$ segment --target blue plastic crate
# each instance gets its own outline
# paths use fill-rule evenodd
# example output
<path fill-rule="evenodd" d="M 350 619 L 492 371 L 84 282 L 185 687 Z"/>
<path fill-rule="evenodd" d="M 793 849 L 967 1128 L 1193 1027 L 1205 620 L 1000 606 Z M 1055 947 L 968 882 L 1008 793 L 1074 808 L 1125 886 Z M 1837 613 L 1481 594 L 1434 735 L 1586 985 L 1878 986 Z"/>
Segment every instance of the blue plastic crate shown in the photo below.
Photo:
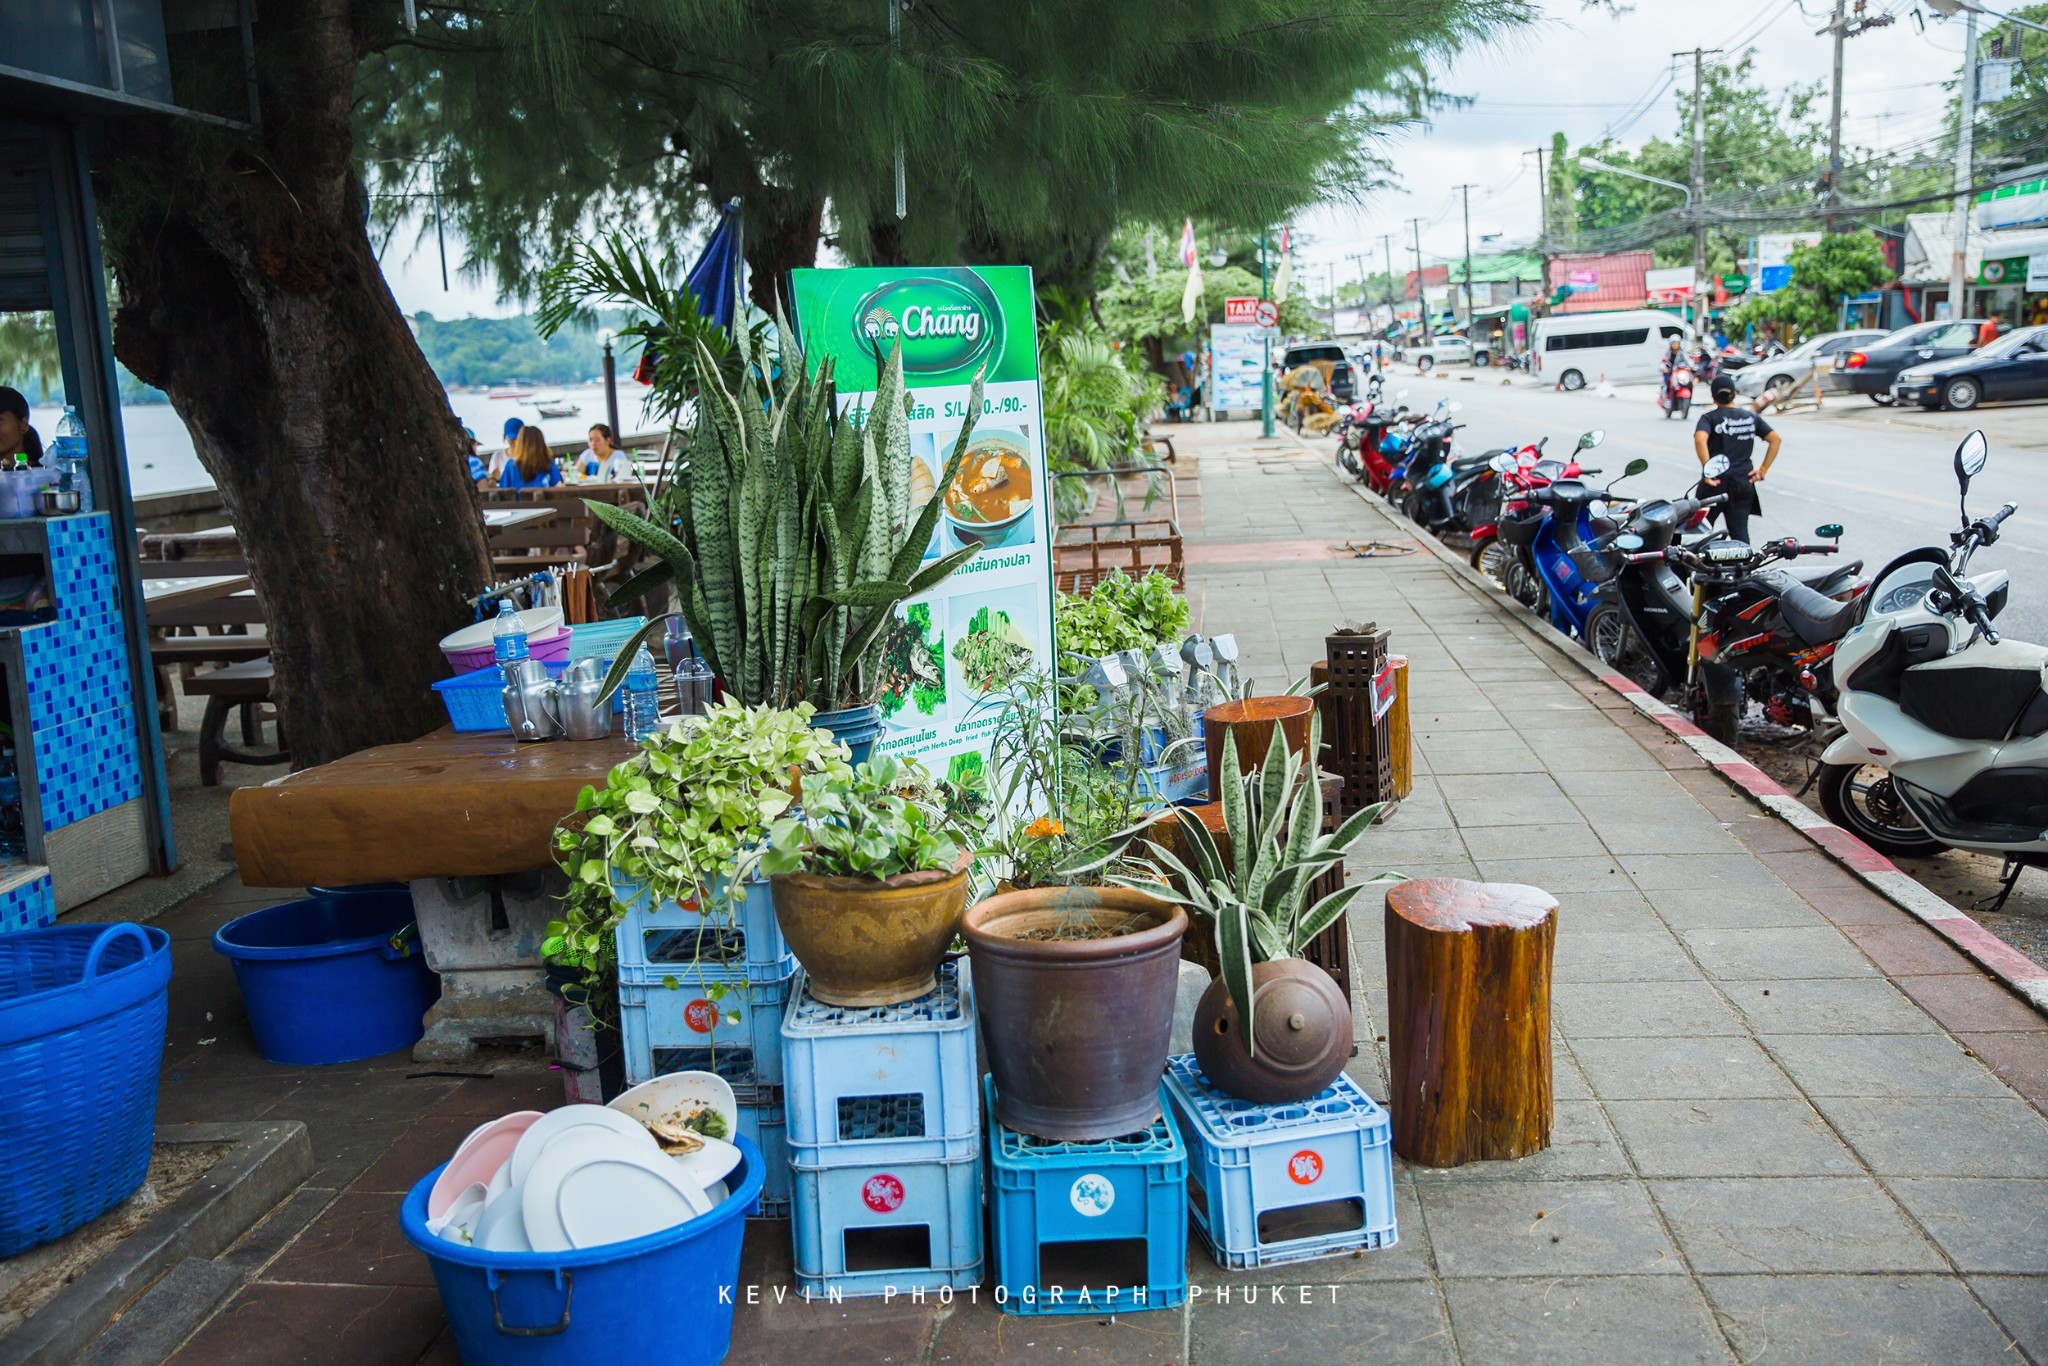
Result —
<path fill-rule="evenodd" d="M 620 649 L 646 622 L 645 616 L 632 616 L 595 622 L 572 625 L 570 629 L 569 659 L 594 657 L 605 660 L 608 668 Z M 650 647 L 652 653 L 659 655 L 660 643 L 657 639 Z"/>
<path fill-rule="evenodd" d="M 951 1160 L 980 1150 L 980 1117 L 972 992 L 955 962 L 940 964 L 935 991 L 909 1002 L 881 1007 L 838 1007 L 817 1001 L 807 990 L 807 978 L 799 978 L 781 1027 L 790 1143 L 800 1165 L 823 1166 L 850 1162 Z"/>
<path fill-rule="evenodd" d="M 736 980 L 720 981 L 705 970 L 675 970 L 676 986 L 621 983 L 618 989 L 623 1060 L 628 1084 L 637 1084 L 678 1068 L 674 1052 L 707 1050 L 714 1060 L 728 1049 L 746 1050 L 758 1085 L 780 1086 L 783 1075 L 778 1023 L 787 1004 L 790 979 L 768 984 Z"/>
<path fill-rule="evenodd" d="M 615 882 L 611 891 L 625 912 L 615 930 L 615 948 L 622 982 L 659 981 L 678 965 L 698 961 L 720 966 L 744 963 L 755 981 L 780 980 L 794 973 L 796 962 L 783 936 L 774 909 L 771 883 L 758 877 L 745 883 L 739 896 L 722 904 L 723 879 L 709 902 L 663 900 L 657 904 L 645 884 Z"/>
<path fill-rule="evenodd" d="M 503 673 L 496 664 L 431 684 L 444 702 L 454 731 L 462 732 L 506 731 L 510 728 L 502 697 Z M 568 660 L 546 662 L 549 677 L 559 678 L 567 668 Z M 622 710 L 623 694 L 622 690 L 611 699 L 611 711 L 617 716 Z"/>
<path fill-rule="evenodd" d="M 1026 1315 L 1130 1312 L 1179 1306 L 1187 1299 L 1185 1195 L 1189 1153 L 1165 1114 L 1140 1133 L 1098 1142 L 1059 1142 L 1017 1133 L 994 1118 L 994 1082 L 985 1079 L 991 1171 L 991 1203 L 996 1262 L 996 1300 L 1003 1312 Z M 1132 1243 L 1142 1243 L 1143 1281 L 1068 1284 L 1045 1269 L 1046 1250 L 1061 1245 Z"/>
<path fill-rule="evenodd" d="M 742 1100 L 738 1107 L 738 1130 L 761 1150 L 765 1159 L 764 1181 L 755 1207 L 749 1210 L 749 1216 L 782 1219 L 790 1218 L 792 1203 L 792 1176 L 789 1147 L 786 1140 L 786 1126 L 780 1104 L 750 1104 Z"/>
<path fill-rule="evenodd" d="M 854 1163 L 817 1168 L 793 1164 L 794 1205 L 791 1217 L 795 1272 L 799 1291 L 810 1299 L 856 1297 L 975 1287 L 982 1281 L 981 1161 L 978 1151 L 948 1162 Z"/>
<path fill-rule="evenodd" d="M 1388 1113 L 1344 1073 L 1318 1095 L 1295 1104 L 1262 1106 L 1228 1096 L 1209 1083 L 1190 1054 L 1171 1058 L 1165 1080 L 1168 1106 L 1189 1142 L 1194 1162 L 1187 1199 L 1197 1229 L 1219 1265 L 1235 1270 L 1272 1266 L 1389 1246 L 1398 1241 Z"/>

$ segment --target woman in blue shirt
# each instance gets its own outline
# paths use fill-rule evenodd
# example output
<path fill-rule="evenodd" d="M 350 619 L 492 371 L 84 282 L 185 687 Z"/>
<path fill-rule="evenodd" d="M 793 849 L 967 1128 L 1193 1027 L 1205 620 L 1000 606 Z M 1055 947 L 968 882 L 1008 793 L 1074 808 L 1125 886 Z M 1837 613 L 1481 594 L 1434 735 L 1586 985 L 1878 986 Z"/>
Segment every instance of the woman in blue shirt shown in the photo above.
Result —
<path fill-rule="evenodd" d="M 515 489 L 553 487 L 562 483 L 562 475 L 540 430 L 533 426 L 524 426 L 514 439 L 505 464 L 498 477 L 498 488 Z"/>

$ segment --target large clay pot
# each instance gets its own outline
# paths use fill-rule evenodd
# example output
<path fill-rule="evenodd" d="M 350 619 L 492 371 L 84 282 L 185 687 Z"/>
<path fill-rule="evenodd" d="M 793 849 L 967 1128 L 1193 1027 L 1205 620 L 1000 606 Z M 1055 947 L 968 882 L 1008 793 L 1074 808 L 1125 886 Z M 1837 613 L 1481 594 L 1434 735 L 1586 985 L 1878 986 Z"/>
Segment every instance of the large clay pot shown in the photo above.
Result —
<path fill-rule="evenodd" d="M 1162 1113 L 1158 1093 L 1169 1048 L 1180 944 L 1188 919 L 1180 907 L 1129 889 L 1056 887 L 1000 893 L 970 907 L 960 922 L 971 956 L 975 1004 L 996 1089 L 995 1116 L 1016 1131 L 1056 1140 L 1091 1141 L 1118 1137 L 1146 1129 Z M 1088 939 L 1028 939 L 1076 925 L 1120 932 Z"/>
<path fill-rule="evenodd" d="M 1315 700 L 1305 696 L 1282 695 L 1250 698 L 1211 706 L 1203 714 L 1203 729 L 1210 778 L 1208 796 L 1211 803 L 1221 800 L 1222 746 L 1226 740 L 1235 744 L 1241 774 L 1261 769 L 1270 748 L 1275 725 L 1285 733 L 1287 749 L 1299 754 L 1306 750 L 1311 718 L 1315 710 Z"/>
<path fill-rule="evenodd" d="M 775 912 L 785 938 L 808 973 L 810 994 L 823 1003 L 845 1006 L 879 1006 L 912 1000 L 935 989 L 935 969 L 953 938 L 966 902 L 968 877 L 964 859 L 958 870 L 909 873 L 885 880 L 794 873 L 772 877 Z"/>
<path fill-rule="evenodd" d="M 1350 1005 L 1333 979 L 1321 969 L 1302 959 L 1290 958 L 1255 964 L 1251 970 L 1256 1057 L 1246 1051 L 1239 1008 L 1219 976 L 1200 1000 L 1194 1021 L 1193 1050 L 1204 1076 L 1225 1093 L 1262 1105 L 1304 1100 L 1324 1090 L 1342 1070 L 1352 1044 Z"/>

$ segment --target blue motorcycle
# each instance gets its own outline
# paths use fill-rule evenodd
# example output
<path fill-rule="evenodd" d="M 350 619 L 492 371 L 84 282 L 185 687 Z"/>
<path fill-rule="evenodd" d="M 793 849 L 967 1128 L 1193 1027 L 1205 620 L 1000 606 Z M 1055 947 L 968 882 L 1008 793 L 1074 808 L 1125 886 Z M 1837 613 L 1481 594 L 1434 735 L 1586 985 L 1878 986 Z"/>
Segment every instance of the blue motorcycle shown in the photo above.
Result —
<path fill-rule="evenodd" d="M 1586 624 L 1600 600 L 1597 590 L 1616 575 L 1620 559 L 1608 543 L 1621 525 L 1607 490 L 1592 487 L 1581 478 L 1560 479 L 1546 487 L 1529 490 L 1522 498 L 1544 514 L 1528 547 L 1530 561 L 1547 600 L 1551 625 L 1567 635 L 1584 636 Z M 1647 460 L 1631 461 L 1620 478 L 1633 477 L 1649 469 Z M 1598 474 L 1595 469 L 1581 475 Z"/>

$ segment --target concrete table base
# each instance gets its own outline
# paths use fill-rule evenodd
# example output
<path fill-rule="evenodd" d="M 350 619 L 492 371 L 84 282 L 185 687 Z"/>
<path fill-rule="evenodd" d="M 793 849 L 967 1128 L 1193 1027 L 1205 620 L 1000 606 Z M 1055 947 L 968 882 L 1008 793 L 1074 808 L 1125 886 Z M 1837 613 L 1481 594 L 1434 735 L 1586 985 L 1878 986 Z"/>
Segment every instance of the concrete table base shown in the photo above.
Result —
<path fill-rule="evenodd" d="M 544 981 L 541 947 L 548 921 L 557 917 L 565 882 L 558 870 L 550 869 L 517 876 L 420 879 L 411 883 L 422 948 L 429 966 L 442 977 L 441 1000 L 427 1012 L 425 1035 L 414 1048 L 414 1059 L 425 1062 L 460 1062 L 471 1058 L 481 1040 L 540 1038 L 552 1053 L 556 1042 L 556 1011 Z"/>

